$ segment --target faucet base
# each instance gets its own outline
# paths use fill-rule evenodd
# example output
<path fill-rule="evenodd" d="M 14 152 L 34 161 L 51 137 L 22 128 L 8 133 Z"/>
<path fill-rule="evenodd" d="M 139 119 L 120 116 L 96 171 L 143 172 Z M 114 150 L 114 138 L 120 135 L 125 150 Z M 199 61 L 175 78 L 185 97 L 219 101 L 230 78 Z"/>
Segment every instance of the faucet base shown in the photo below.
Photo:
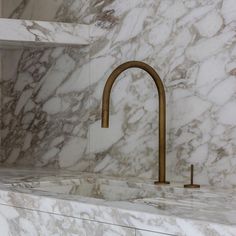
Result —
<path fill-rule="evenodd" d="M 168 181 L 162 182 L 158 181 L 154 181 L 154 184 L 157 185 L 167 185 L 171 183 Z"/>
<path fill-rule="evenodd" d="M 200 188 L 200 185 L 196 184 L 188 184 L 184 185 L 184 188 Z"/>

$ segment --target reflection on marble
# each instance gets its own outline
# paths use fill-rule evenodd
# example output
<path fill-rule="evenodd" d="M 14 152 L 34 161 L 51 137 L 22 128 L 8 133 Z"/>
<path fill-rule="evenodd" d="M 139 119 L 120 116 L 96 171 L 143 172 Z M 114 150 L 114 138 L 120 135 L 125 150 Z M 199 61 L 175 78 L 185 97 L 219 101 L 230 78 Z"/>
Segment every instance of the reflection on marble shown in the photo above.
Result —
<path fill-rule="evenodd" d="M 157 176 L 156 157 L 158 153 L 156 91 L 152 82 L 142 71 L 132 70 L 123 74 L 113 89 L 111 99 L 111 124 L 109 130 L 100 129 L 101 96 L 105 81 L 113 69 L 124 61 L 136 59 L 144 61 L 155 68 L 165 84 L 167 96 L 167 180 L 188 182 L 190 164 L 195 164 L 196 182 L 212 185 L 228 187 L 236 186 L 236 147 L 235 91 L 236 92 L 235 67 L 236 43 L 235 24 L 236 17 L 234 0 L 198 0 L 184 1 L 170 0 L 166 1 L 154 0 L 127 0 L 125 4 L 119 0 L 109 1 L 91 0 L 75 14 L 73 7 L 80 2 L 72 1 L 70 6 L 63 1 L 62 8 L 53 17 L 57 21 L 73 19 L 77 22 L 96 25 L 96 29 L 91 34 L 101 34 L 99 29 L 109 31 L 89 47 L 77 49 L 71 48 L 43 49 L 6 52 L 2 86 L 3 93 L 2 124 L 1 136 L 3 140 L 1 162 L 7 164 L 69 168 L 73 170 L 88 171 L 121 176 L 138 176 L 148 178 Z M 22 14 L 8 14 L 16 18 Z"/>
<path fill-rule="evenodd" d="M 117 225 L 124 228 L 116 229 L 123 234 L 132 232 L 129 228 L 137 229 L 137 234 L 144 235 L 148 235 L 152 232 L 182 236 L 191 236 L 195 235 L 204 236 L 234 236 L 236 232 L 236 207 L 235 190 L 220 189 L 207 187 L 198 190 L 184 189 L 182 185 L 158 186 L 153 185 L 150 181 L 134 178 L 118 178 L 86 173 L 62 171 L 60 173 L 55 170 L 48 170 L 48 176 L 46 176 L 46 171 L 34 169 L 29 170 L 25 169 L 20 170 L 16 169 L 12 172 L 7 169 L 1 169 L 1 179 L 3 183 L 0 186 L 0 221 L 8 219 L 11 225 L 12 220 L 18 222 L 21 218 L 33 220 L 37 218 L 41 219 L 37 214 L 42 214 L 49 218 L 54 226 L 55 217 L 66 217 L 65 221 L 70 221 L 79 219 L 83 221 L 95 221 L 106 225 L 98 227 L 108 230 L 116 230 L 107 225 Z M 108 185 L 119 188 L 124 187 L 128 187 L 124 194 L 136 188 L 141 191 L 145 191 L 149 198 L 119 200 L 111 199 L 108 200 L 85 196 L 80 195 L 82 185 L 84 192 L 89 187 L 89 183 L 96 183 L 97 186 Z M 6 216 L 6 211 L 2 210 L 6 206 L 13 207 L 9 213 L 9 220 Z M 73 192 L 68 192 L 67 185 L 73 185 Z M 10 212 L 16 213 L 12 218 Z M 85 223 L 81 226 L 87 230 Z M 72 223 L 67 228 L 74 227 Z M 138 232 L 140 231 L 150 231 L 149 232 Z M 29 218 L 29 214 L 34 214 Z M 108 194 L 112 195 L 111 190 Z M 87 185 L 83 185 L 87 181 Z M 60 191 L 64 188 L 65 191 Z M 60 225 L 58 230 L 61 230 Z"/>

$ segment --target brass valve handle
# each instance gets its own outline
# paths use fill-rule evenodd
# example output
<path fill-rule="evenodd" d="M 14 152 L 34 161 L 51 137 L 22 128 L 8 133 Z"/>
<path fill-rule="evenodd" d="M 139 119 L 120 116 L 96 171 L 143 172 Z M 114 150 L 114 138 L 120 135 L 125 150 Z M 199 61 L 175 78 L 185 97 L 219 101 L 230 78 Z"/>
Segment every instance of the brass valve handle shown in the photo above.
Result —
<path fill-rule="evenodd" d="M 196 184 L 193 183 L 194 173 L 194 165 L 191 165 L 191 183 L 189 184 L 184 185 L 184 188 L 200 188 L 200 185 Z"/>

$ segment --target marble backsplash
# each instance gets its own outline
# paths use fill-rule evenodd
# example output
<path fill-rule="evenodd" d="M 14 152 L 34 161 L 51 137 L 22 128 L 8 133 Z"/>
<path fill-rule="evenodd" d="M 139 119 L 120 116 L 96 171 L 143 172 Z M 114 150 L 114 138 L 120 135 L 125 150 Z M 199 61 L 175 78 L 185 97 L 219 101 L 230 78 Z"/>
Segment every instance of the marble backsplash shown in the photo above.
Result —
<path fill-rule="evenodd" d="M 111 96 L 111 120 L 109 129 L 101 129 L 100 124 L 101 102 L 102 92 L 106 79 L 115 67 L 128 60 L 141 60 L 154 67 L 164 82 L 167 99 L 167 176 L 170 181 L 189 181 L 189 165 L 194 163 L 196 171 L 195 180 L 200 183 L 227 187 L 236 186 L 236 100 L 236 5 L 234 0 L 126 0 L 92 0 L 50 1 L 51 7 L 47 4 L 47 10 L 38 11 L 45 1 L 20 1 L 17 6 L 11 4 L 17 1 L 6 1 L 5 17 L 74 22 L 97 25 L 97 30 L 106 30 L 106 35 L 88 47 L 75 48 L 71 47 L 51 49 L 47 48 L 10 50 L 2 51 L 3 61 L 1 88 L 2 95 L 1 100 L 1 164 L 44 167 L 67 168 L 74 170 L 98 172 L 120 176 L 140 176 L 148 178 L 157 176 L 157 157 L 158 149 L 157 130 L 157 92 L 151 79 L 142 71 L 133 69 L 124 73 L 114 87 Z"/>

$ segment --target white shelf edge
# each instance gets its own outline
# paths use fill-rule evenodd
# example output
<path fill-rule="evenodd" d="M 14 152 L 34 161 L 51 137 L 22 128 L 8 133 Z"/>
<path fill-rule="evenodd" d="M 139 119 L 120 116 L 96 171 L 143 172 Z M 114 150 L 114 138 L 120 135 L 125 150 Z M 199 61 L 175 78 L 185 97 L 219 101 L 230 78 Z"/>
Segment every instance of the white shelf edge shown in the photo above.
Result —
<path fill-rule="evenodd" d="M 51 47 L 55 46 L 72 45 L 76 46 L 85 45 L 89 45 L 92 41 L 90 34 L 90 25 L 71 23 L 51 22 L 45 21 L 23 20 L 3 18 L 0 18 L 0 48 L 17 47 L 22 46 L 27 47 L 46 46 Z"/>

